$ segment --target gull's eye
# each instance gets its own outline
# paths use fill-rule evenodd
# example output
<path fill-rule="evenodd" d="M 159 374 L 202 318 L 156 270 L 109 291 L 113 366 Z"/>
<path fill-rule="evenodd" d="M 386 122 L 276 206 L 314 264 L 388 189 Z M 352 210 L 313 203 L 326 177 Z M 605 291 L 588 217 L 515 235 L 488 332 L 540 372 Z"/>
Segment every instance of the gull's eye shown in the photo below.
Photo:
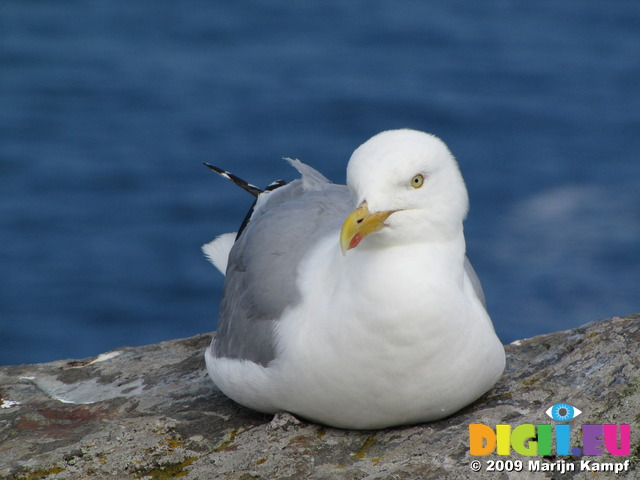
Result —
<path fill-rule="evenodd" d="M 411 180 L 410 185 L 415 189 L 419 188 L 423 185 L 424 181 L 424 176 L 421 174 L 416 174 Z"/>
<path fill-rule="evenodd" d="M 548 416 L 557 421 L 568 421 L 578 416 L 582 413 L 579 409 L 570 405 L 566 403 L 559 403 L 552 406 L 545 412 Z"/>

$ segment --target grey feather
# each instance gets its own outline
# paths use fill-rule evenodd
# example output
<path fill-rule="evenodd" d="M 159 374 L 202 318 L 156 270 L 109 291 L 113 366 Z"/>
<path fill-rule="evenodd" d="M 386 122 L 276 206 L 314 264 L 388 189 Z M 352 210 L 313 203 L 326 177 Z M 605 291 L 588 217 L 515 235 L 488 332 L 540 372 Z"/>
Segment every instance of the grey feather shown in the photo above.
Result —
<path fill-rule="evenodd" d="M 351 196 L 346 186 L 333 185 L 324 177 L 309 166 L 294 163 L 293 164 L 303 174 L 303 178 L 259 195 L 247 226 L 230 251 L 217 334 L 214 339 L 212 350 L 215 356 L 249 360 L 265 366 L 276 357 L 275 323 L 287 307 L 294 305 L 301 299 L 296 286 L 297 269 L 305 255 L 324 234 L 339 230 L 342 223 L 353 207 Z"/>

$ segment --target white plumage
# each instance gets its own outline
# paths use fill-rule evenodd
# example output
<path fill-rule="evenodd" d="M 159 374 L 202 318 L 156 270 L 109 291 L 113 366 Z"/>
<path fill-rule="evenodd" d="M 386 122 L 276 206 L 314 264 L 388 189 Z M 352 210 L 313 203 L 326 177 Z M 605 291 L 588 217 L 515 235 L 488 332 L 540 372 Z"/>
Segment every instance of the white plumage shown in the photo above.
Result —
<path fill-rule="evenodd" d="M 207 254 L 222 272 L 226 267 L 227 276 L 218 334 L 205 354 L 211 378 L 226 395 L 252 409 L 272 413 L 284 410 L 324 424 L 345 428 L 368 429 L 436 420 L 447 416 L 474 401 L 494 385 L 504 369 L 505 353 L 484 307 L 482 289 L 465 254 L 463 223 L 468 207 L 467 192 L 455 160 L 443 142 L 431 135 L 411 130 L 383 131 L 356 149 L 347 166 L 347 188 L 331 184 L 308 166 L 296 165 L 305 179 L 261 194 L 248 225 L 233 246 L 228 235 L 206 246 Z"/>

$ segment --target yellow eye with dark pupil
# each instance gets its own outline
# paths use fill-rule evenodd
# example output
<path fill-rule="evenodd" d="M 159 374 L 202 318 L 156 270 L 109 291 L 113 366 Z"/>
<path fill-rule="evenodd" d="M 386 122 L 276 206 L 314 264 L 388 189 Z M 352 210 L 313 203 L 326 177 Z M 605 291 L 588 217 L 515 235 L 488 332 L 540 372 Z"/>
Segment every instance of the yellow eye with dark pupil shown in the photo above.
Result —
<path fill-rule="evenodd" d="M 424 176 L 421 174 L 416 174 L 412 179 L 410 183 L 410 185 L 414 188 L 419 188 L 423 185 L 424 181 Z"/>

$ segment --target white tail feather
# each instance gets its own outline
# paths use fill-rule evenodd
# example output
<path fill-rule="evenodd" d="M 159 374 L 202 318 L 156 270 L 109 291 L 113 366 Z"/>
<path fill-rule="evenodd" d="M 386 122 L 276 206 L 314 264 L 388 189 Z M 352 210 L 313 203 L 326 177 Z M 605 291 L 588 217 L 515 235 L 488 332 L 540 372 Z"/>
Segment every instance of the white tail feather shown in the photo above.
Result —
<path fill-rule="evenodd" d="M 225 275 L 230 251 L 235 242 L 236 232 L 219 235 L 215 240 L 203 245 L 202 249 L 205 255 L 222 274 Z"/>

